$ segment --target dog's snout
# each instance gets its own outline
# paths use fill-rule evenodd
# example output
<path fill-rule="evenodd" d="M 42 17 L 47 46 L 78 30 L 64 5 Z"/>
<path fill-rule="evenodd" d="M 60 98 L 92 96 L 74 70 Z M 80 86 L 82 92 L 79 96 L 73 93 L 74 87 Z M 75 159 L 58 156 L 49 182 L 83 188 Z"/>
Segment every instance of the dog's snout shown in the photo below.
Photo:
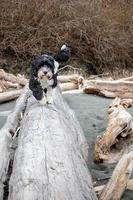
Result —
<path fill-rule="evenodd" d="M 45 76 L 47 73 L 47 71 L 42 72 L 44 73 Z"/>

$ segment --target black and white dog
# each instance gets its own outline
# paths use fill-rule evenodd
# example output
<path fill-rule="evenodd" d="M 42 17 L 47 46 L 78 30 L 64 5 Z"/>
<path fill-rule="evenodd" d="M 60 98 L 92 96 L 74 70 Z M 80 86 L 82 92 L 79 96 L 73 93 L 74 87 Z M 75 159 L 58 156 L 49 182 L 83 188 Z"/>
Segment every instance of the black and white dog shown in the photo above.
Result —
<path fill-rule="evenodd" d="M 69 59 L 70 55 L 70 49 L 64 45 L 61 48 L 60 52 L 56 55 L 46 54 L 42 55 L 34 60 L 31 65 L 30 77 L 29 86 L 33 94 L 33 95 L 42 105 L 47 104 L 52 104 L 53 102 L 53 98 L 52 94 L 53 88 L 55 88 L 57 85 L 57 74 L 59 66 L 59 63 L 64 62 L 65 62 Z"/>

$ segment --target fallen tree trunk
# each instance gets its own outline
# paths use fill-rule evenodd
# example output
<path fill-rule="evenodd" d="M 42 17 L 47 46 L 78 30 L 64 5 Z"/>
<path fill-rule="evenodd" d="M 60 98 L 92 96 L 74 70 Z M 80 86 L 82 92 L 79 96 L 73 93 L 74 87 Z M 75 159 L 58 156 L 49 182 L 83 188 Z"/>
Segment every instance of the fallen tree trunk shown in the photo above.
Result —
<path fill-rule="evenodd" d="M 84 88 L 84 92 L 88 94 L 96 94 L 98 95 L 107 97 L 112 98 L 118 97 L 123 98 L 129 98 L 133 99 L 133 81 L 116 80 L 112 81 L 98 80 L 94 80 L 92 81 L 85 81 Z"/>
<path fill-rule="evenodd" d="M 104 188 L 100 196 L 100 200 L 120 200 L 122 195 L 125 190 L 127 186 L 127 184 L 132 172 L 133 172 L 133 151 L 129 152 L 131 153 L 125 154 L 124 154 L 122 158 L 121 158 L 114 171 L 111 178 L 107 184 Z"/>
<path fill-rule="evenodd" d="M 62 91 L 67 91 L 71 90 L 78 89 L 78 84 L 76 83 L 69 82 L 67 83 L 60 83 L 59 85 Z"/>
<path fill-rule="evenodd" d="M 127 107 L 131 105 L 132 101 L 122 101 L 121 99 L 117 98 L 116 98 L 110 106 L 108 111 L 109 113 L 109 119 L 108 126 L 104 134 L 97 137 L 95 145 L 95 161 L 98 162 L 113 162 L 118 161 L 121 156 L 127 147 L 128 147 L 133 144 L 133 119 L 131 115 L 126 111 L 125 106 L 127 106 Z"/>
<path fill-rule="evenodd" d="M 31 97 L 21 99 L 21 96 L 19 99 L 19 104 L 17 104 L 15 110 L 17 120 L 18 118 L 18 113 L 22 111 L 22 107 L 25 107 L 24 116 L 21 123 L 19 136 L 18 137 L 18 146 L 16 150 L 13 167 L 13 172 L 10 179 L 9 196 L 9 200 L 19 199 L 20 200 L 31 200 L 35 199 L 42 200 L 46 199 L 50 200 L 54 199 L 59 200 L 63 199 L 68 200 L 96 200 L 97 198 L 95 194 L 91 179 L 85 160 L 87 159 L 88 151 L 88 146 L 79 124 L 75 117 L 74 113 L 72 111 L 64 101 L 59 89 L 55 88 L 53 93 L 54 101 L 53 105 L 40 106 L 33 96 Z"/>
<path fill-rule="evenodd" d="M 78 83 L 78 81 L 81 76 L 77 74 L 73 74 L 71 75 L 62 75 L 58 76 L 58 81 L 61 83 L 65 83 L 69 82 Z"/>
<path fill-rule="evenodd" d="M 11 144 L 13 140 L 13 136 L 20 125 L 20 122 L 21 114 L 25 108 L 26 103 L 26 99 L 27 99 L 29 95 L 29 90 L 28 92 L 27 88 L 26 88 L 24 93 L 22 94 L 20 99 L 17 100 L 17 105 L 13 112 L 9 115 L 6 123 L 2 129 L 0 131 L 0 200 L 4 200 L 3 199 L 4 183 L 6 179 L 7 173 L 8 168 L 11 157 L 12 152 L 11 148 Z"/>
<path fill-rule="evenodd" d="M 13 90 L 1 93 L 0 94 L 0 103 L 6 102 L 12 100 L 13 100 L 19 97 L 23 90 L 24 89 L 20 89 L 18 90 Z"/>
<path fill-rule="evenodd" d="M 101 185 L 99 186 L 95 186 L 94 188 L 97 195 L 100 196 L 100 195 L 105 187 L 107 186 L 105 185 Z M 131 179 L 127 181 L 126 189 L 129 190 L 133 190 L 133 179 Z"/>

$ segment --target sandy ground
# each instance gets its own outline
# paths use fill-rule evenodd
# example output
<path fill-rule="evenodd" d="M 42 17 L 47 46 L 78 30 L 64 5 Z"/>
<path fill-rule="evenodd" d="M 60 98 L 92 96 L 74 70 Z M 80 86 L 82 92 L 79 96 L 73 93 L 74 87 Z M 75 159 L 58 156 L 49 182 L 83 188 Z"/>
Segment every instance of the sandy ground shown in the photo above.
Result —
<path fill-rule="evenodd" d="M 114 164 L 110 165 L 100 164 L 95 164 L 93 161 L 93 157 L 94 143 L 97 135 L 98 135 L 104 132 L 107 126 L 108 119 L 107 110 L 108 107 L 111 102 L 111 99 L 103 98 L 92 95 L 80 94 L 72 94 L 74 95 L 69 94 L 65 94 L 64 96 L 70 107 L 74 110 L 77 117 L 82 127 L 87 140 L 89 145 L 89 166 L 88 166 L 91 172 L 93 180 L 98 184 L 101 184 L 105 182 L 103 179 L 109 180 L 108 179 L 111 175 L 115 165 Z M 10 103 L 1 104 L 0 107 L 0 111 L 12 110 L 14 106 L 14 102 L 10 102 Z M 133 192 L 131 191 L 126 191 L 123 197 L 122 196 L 122 200 L 133 200 Z M 7 117 L 0 117 L 0 127 L 2 127 L 5 122 L 6 118 Z M 133 108 L 129 108 L 131 109 L 128 109 L 131 114 L 133 115 Z"/>

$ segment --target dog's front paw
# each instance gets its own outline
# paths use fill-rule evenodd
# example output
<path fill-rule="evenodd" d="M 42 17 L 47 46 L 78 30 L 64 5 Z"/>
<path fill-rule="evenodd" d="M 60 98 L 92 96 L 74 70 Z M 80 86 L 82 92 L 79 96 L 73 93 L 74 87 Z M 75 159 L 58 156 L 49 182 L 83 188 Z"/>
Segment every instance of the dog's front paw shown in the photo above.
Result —
<path fill-rule="evenodd" d="M 54 103 L 53 98 L 52 96 L 48 96 L 47 99 L 47 103 L 49 104 L 53 104 Z"/>

